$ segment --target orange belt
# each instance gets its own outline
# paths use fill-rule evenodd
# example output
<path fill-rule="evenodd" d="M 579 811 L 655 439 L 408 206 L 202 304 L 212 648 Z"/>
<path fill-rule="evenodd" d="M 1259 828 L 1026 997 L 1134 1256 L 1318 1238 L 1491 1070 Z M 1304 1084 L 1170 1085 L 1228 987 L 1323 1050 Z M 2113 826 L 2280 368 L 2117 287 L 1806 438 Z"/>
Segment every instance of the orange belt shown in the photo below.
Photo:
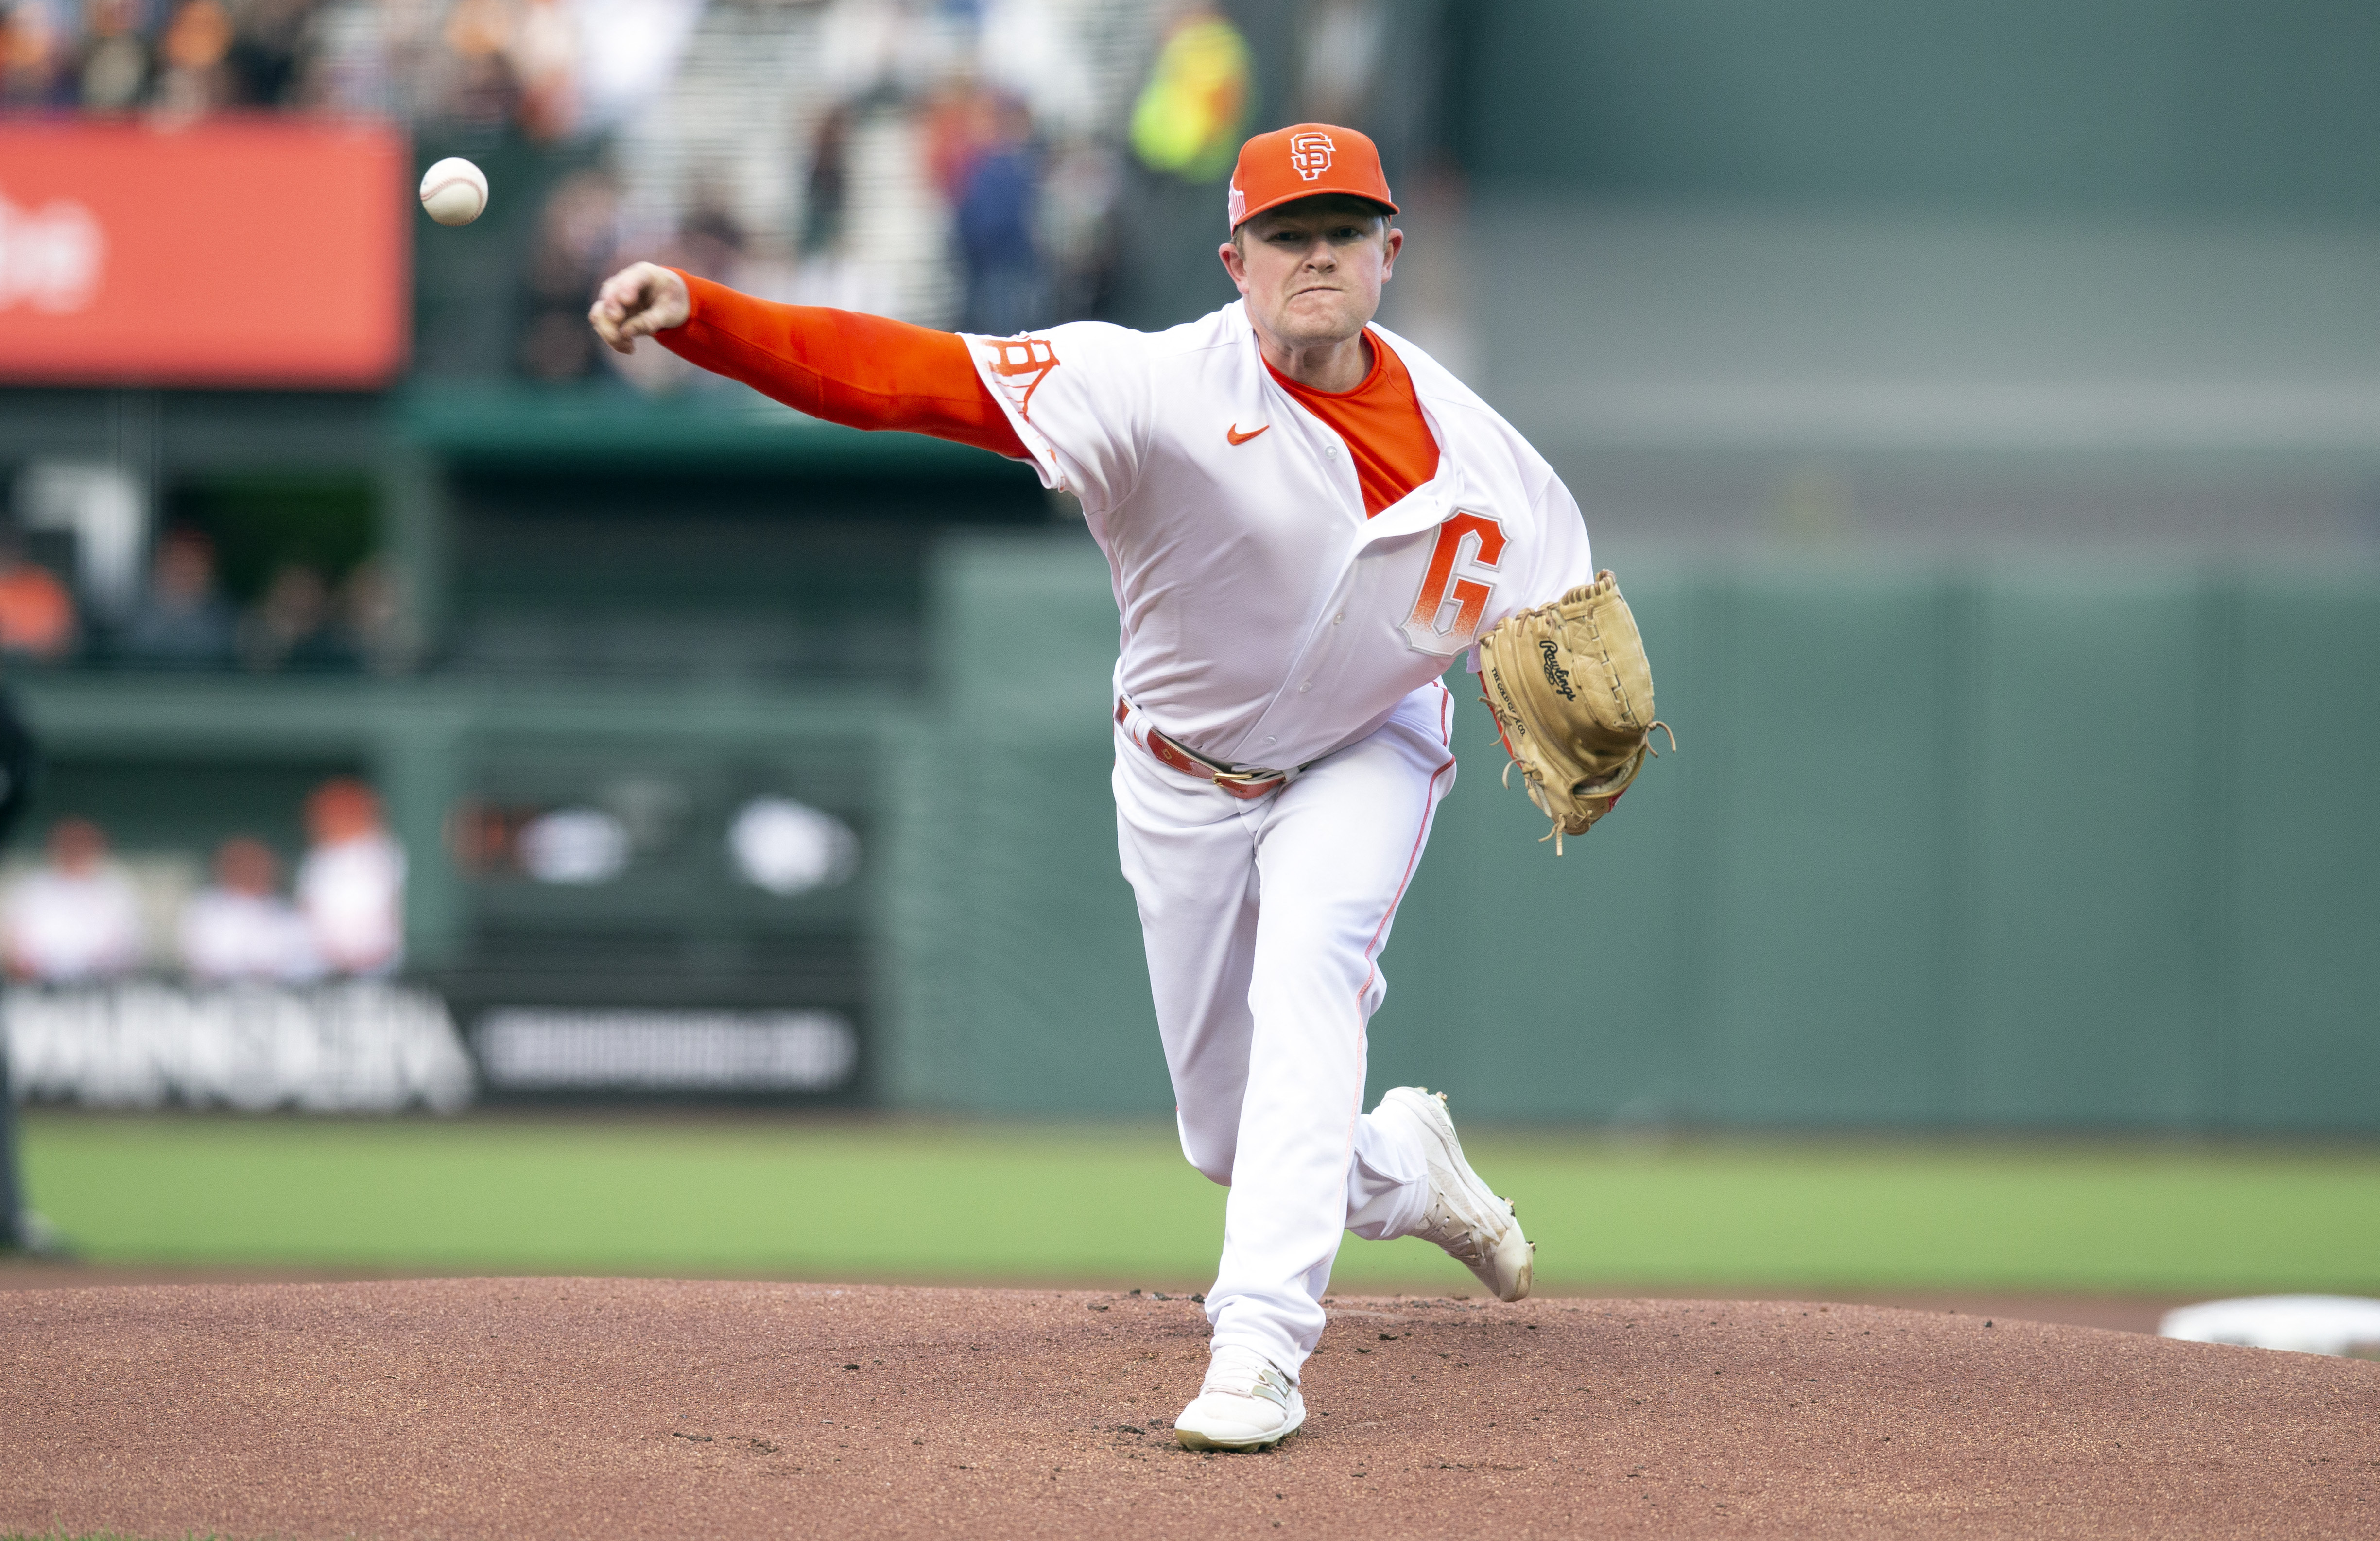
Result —
<path fill-rule="evenodd" d="M 1276 770 L 1239 771 L 1201 756 L 1144 722 L 1145 745 L 1152 757 L 1170 768 L 1211 783 L 1228 795 L 1245 800 L 1255 800 L 1283 785 L 1289 779 L 1288 773 Z M 1123 724 L 1130 713 L 1127 703 L 1119 697 L 1115 716 L 1116 722 Z"/>

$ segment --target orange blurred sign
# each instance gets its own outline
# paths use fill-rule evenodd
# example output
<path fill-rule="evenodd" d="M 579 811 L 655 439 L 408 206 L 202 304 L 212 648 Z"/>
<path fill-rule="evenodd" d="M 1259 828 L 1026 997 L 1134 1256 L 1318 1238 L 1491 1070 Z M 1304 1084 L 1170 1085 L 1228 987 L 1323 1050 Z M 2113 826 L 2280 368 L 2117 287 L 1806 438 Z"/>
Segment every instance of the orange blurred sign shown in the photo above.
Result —
<path fill-rule="evenodd" d="M 0 381 L 26 382 L 364 387 L 384 383 L 405 361 L 409 311 L 410 157 L 405 138 L 385 125 L 251 118 L 164 129 L 135 123 L 0 122 Z"/>

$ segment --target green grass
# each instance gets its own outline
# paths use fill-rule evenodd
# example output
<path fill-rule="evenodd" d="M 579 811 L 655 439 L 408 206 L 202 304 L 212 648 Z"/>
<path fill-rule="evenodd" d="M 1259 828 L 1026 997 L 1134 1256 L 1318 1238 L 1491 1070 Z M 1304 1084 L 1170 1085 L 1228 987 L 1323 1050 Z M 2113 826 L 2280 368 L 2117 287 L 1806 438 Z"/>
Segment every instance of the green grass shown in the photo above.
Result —
<path fill-rule="evenodd" d="M 1195 1289 L 1210 1276 L 1225 1196 L 1184 1166 L 1167 1129 L 807 1121 L 475 1118 L 379 1122 L 217 1117 L 113 1118 L 36 1112 L 22 1123 L 30 1197 L 93 1262 L 408 1271 L 761 1275 L 879 1280 L 1065 1280 Z M 2111 1292 L 2380 1292 L 2380 1150 L 2105 1143 L 1703 1141 L 1634 1149 L 1597 1138 L 1481 1134 L 1468 1142 L 1475 1164 L 1515 1200 L 1539 1246 L 1543 1289 L 1990 1289 Z M 1351 1242 L 1341 1254 L 1337 1287 L 1464 1289 L 1469 1277 L 1424 1244 Z"/>

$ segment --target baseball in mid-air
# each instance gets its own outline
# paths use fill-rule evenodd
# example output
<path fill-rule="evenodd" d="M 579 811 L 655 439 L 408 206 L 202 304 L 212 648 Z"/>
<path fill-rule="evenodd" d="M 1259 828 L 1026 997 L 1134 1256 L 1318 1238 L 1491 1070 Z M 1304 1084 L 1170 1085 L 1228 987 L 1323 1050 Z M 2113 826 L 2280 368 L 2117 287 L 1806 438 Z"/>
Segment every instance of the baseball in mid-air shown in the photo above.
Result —
<path fill-rule="evenodd" d="M 420 182 L 419 196 L 423 208 L 435 222 L 447 226 L 460 226 L 471 223 L 484 212 L 490 197 L 486 176 L 469 160 L 451 156 L 430 166 Z"/>

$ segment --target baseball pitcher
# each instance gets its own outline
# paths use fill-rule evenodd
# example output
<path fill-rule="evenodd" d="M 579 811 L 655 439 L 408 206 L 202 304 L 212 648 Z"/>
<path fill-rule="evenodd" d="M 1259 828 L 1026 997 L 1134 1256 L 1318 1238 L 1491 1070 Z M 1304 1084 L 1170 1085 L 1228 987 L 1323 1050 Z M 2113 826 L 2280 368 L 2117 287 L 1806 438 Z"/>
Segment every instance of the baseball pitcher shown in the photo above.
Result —
<path fill-rule="evenodd" d="M 1300 1369 L 1326 1326 L 1321 1302 L 1342 1237 L 1428 1237 L 1509 1303 L 1530 1290 L 1533 1251 L 1512 1210 L 1466 1163 L 1442 1097 L 1398 1086 L 1364 1112 L 1367 1021 L 1386 993 L 1378 959 L 1455 768 L 1446 669 L 1470 651 L 1528 790 L 1561 832 L 1579 834 L 1623 791 L 1645 754 L 1652 692 L 1625 603 L 1594 567 L 1578 505 L 1546 463 L 1496 412 L 1416 346 L 1370 324 L 1403 240 L 1374 144 L 1347 128 L 1308 123 L 1252 138 L 1236 163 L 1220 258 L 1242 298 L 1203 319 L 1152 334 L 1087 322 L 1005 338 L 939 333 L 861 314 L 763 303 L 690 274 L 639 262 L 604 283 L 589 320 L 615 349 L 644 336 L 804 412 L 856 427 L 921 431 L 1032 462 L 1046 485 L 1075 493 L 1110 566 L 1122 625 L 1114 684 L 1114 791 L 1121 864 L 1134 889 L 1185 1157 L 1230 1193 L 1220 1264 L 1205 1305 L 1213 1329 L 1209 1370 L 1175 1429 L 1191 1449 L 1263 1450 L 1301 1426 Z"/>

